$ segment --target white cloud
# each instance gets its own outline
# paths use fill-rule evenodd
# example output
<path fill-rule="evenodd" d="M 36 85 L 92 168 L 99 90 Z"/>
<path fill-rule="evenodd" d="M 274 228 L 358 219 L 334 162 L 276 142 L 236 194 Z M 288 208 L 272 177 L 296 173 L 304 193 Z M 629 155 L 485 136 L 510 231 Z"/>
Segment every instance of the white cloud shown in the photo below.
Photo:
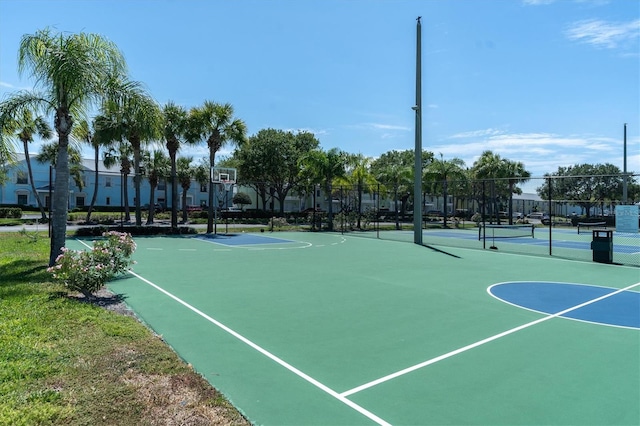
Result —
<path fill-rule="evenodd" d="M 543 5 L 547 5 L 555 2 L 555 0 L 523 0 L 523 4 L 533 6 Z"/>
<path fill-rule="evenodd" d="M 579 21 L 572 23 L 569 28 L 565 31 L 565 35 L 571 40 L 589 44 L 599 48 L 607 48 L 611 49 L 619 47 L 623 43 L 633 40 L 637 40 L 640 36 L 640 20 L 635 20 L 627 22 L 611 22 L 595 19 Z"/>
<path fill-rule="evenodd" d="M 599 164 L 608 163 L 616 165 L 622 169 L 622 141 L 612 138 L 608 138 L 595 135 L 563 135 L 543 132 L 535 133 L 507 133 L 492 129 L 485 129 L 457 134 L 446 139 L 450 142 L 436 145 L 430 145 L 427 140 L 423 147 L 432 152 L 441 153 L 448 158 L 458 157 L 465 161 L 467 167 L 471 167 L 485 150 L 490 150 L 504 158 L 516 161 L 521 161 L 533 176 L 539 176 L 556 171 L 561 166 L 568 166 L 581 163 Z M 628 161 L 628 170 L 640 170 L 639 156 L 629 156 Z"/>
<path fill-rule="evenodd" d="M 376 123 L 367 123 L 366 126 L 376 129 L 381 130 L 394 130 L 407 131 L 411 131 L 412 129 L 408 127 L 404 126 L 386 124 Z"/>
<path fill-rule="evenodd" d="M 14 90 L 30 90 L 33 88 L 31 87 L 22 87 L 16 86 L 10 83 L 4 81 L 0 81 L 0 88 L 4 88 Z"/>
<path fill-rule="evenodd" d="M 300 128 L 287 128 L 289 129 L 284 129 L 282 130 L 286 132 L 299 133 L 306 132 L 311 133 L 315 136 L 324 135 L 329 134 L 329 131 L 325 129 Z"/>
<path fill-rule="evenodd" d="M 449 137 L 452 138 L 471 138 L 485 136 L 498 135 L 504 132 L 496 129 L 489 128 L 489 129 L 478 130 L 458 133 Z"/>

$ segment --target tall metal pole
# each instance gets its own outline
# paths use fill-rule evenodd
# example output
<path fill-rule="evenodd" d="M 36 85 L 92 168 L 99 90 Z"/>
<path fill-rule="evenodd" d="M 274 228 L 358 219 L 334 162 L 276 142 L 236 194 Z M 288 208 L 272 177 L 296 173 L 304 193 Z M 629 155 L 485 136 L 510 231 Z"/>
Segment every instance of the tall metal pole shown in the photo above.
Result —
<path fill-rule="evenodd" d="M 628 204 L 628 188 L 627 165 L 627 123 L 624 123 L 624 128 L 623 151 L 623 189 L 622 200 L 623 204 Z"/>
<path fill-rule="evenodd" d="M 422 236 L 422 204 L 421 200 L 422 192 L 422 132 L 421 125 L 422 121 L 421 94 L 421 17 L 417 17 L 417 23 L 416 56 L 416 103 L 412 108 L 415 112 L 415 155 L 414 178 L 414 243 L 422 245 L 423 241 Z"/>
<path fill-rule="evenodd" d="M 552 180 L 550 176 L 548 179 L 548 194 L 549 216 L 549 254 L 551 257 L 552 253 L 552 229 L 553 225 L 552 218 Z"/>

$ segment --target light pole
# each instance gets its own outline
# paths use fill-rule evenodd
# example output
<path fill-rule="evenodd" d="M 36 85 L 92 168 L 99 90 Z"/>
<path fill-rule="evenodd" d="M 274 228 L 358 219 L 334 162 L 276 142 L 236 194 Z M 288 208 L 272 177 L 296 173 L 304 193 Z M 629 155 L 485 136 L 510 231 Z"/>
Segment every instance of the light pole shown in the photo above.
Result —
<path fill-rule="evenodd" d="M 415 112 L 415 149 L 414 180 L 414 243 L 422 245 L 423 241 L 422 236 L 422 205 L 420 197 L 422 193 L 421 189 L 422 181 L 422 128 L 421 130 L 422 119 L 421 110 L 422 112 L 421 91 L 421 17 L 417 17 L 416 42 L 416 103 L 412 108 Z"/>

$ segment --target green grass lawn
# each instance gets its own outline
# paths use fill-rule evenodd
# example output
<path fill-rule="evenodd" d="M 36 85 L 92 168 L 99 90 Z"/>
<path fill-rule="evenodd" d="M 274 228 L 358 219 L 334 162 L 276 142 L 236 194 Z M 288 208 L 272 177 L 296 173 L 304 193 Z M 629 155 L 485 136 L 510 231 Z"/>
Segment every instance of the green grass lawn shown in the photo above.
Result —
<path fill-rule="evenodd" d="M 133 317 L 117 314 L 91 303 L 84 303 L 76 294 L 67 294 L 65 288 L 51 282 L 46 267 L 50 243 L 45 234 L 21 233 L 0 233 L 0 425 L 114 425 L 189 424 L 248 424 L 244 418 L 216 391 L 177 356 L 159 337 L 154 335 Z"/>

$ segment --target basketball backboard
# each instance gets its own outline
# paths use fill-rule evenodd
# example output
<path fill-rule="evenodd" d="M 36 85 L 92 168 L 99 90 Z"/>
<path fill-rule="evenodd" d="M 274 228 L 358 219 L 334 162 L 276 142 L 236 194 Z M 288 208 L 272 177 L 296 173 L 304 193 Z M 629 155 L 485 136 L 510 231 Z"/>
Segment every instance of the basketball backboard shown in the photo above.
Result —
<path fill-rule="evenodd" d="M 233 168 L 221 167 L 211 167 L 211 180 L 213 183 L 226 184 L 235 184 L 237 180 L 237 169 Z"/>

